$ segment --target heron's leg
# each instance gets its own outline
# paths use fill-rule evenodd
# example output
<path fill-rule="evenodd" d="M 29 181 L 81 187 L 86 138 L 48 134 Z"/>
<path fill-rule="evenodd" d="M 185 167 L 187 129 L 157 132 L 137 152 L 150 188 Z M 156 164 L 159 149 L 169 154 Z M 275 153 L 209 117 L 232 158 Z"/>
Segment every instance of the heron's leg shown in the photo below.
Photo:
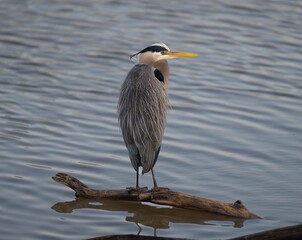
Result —
<path fill-rule="evenodd" d="M 152 168 L 151 171 L 154 185 L 154 189 L 157 189 L 158 188 L 157 184 L 153 170 Z"/>
<path fill-rule="evenodd" d="M 154 185 L 153 192 L 166 191 L 171 190 L 168 188 L 162 187 L 158 187 L 155 177 L 153 169 L 151 169 L 152 176 Z"/>
<path fill-rule="evenodd" d="M 148 191 L 148 189 L 149 188 L 145 187 L 140 188 L 139 185 L 139 169 L 137 169 L 136 174 L 136 187 L 129 187 L 125 188 L 129 190 L 128 191 L 130 194 L 136 192 L 138 196 L 139 199 L 140 193 L 143 193 Z"/>
<path fill-rule="evenodd" d="M 136 189 L 139 190 L 139 171 L 137 168 L 136 175 Z"/>

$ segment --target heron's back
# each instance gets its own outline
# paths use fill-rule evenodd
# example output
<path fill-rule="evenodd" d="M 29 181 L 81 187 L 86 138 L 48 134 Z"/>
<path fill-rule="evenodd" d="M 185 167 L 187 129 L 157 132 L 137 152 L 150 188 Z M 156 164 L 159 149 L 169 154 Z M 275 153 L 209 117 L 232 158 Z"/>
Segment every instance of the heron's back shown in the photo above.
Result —
<path fill-rule="evenodd" d="M 143 166 L 143 173 L 150 171 L 153 167 L 157 159 L 165 128 L 168 102 L 167 96 L 163 82 L 157 79 L 154 75 L 154 69 L 152 66 L 144 64 L 138 64 L 131 69 L 126 78 L 122 86 L 119 100 L 118 111 L 118 116 L 124 140 L 133 166 L 136 171 L 139 166 Z"/>

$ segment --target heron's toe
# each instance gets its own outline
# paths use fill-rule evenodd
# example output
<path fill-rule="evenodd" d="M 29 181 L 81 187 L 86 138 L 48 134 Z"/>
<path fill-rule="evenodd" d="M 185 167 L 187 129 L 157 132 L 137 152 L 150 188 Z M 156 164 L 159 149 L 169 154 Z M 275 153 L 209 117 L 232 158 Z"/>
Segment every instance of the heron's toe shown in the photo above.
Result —
<path fill-rule="evenodd" d="M 152 188 L 152 191 L 155 192 L 163 192 L 168 191 L 171 189 L 164 187 L 156 187 Z"/>

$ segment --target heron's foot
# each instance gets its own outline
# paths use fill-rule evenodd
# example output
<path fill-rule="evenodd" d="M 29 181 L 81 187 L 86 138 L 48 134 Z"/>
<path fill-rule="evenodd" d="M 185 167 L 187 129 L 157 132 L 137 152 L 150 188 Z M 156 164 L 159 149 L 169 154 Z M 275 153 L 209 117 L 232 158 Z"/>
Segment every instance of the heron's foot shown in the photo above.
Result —
<path fill-rule="evenodd" d="M 143 193 L 147 192 L 148 190 L 148 188 L 146 187 L 141 187 L 143 188 L 137 187 L 129 187 L 125 188 L 127 189 L 129 194 L 137 194 L 137 198 L 139 201 L 140 197 L 140 194 Z"/>
<path fill-rule="evenodd" d="M 171 188 L 161 187 L 155 186 L 157 187 L 153 187 L 152 190 L 154 192 L 163 192 L 171 190 L 169 189 Z"/>
<path fill-rule="evenodd" d="M 129 194 L 136 193 L 138 193 L 139 196 L 140 193 L 144 193 L 148 191 L 148 188 L 146 187 L 140 187 L 142 188 L 138 187 L 139 188 L 135 187 L 129 187 L 125 188 L 127 189 Z"/>

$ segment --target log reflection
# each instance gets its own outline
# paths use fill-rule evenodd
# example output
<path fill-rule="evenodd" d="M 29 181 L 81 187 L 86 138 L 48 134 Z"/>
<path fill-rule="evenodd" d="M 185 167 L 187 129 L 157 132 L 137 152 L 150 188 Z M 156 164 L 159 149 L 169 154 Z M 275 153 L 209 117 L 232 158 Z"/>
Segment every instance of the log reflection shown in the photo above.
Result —
<path fill-rule="evenodd" d="M 164 207 L 153 204 L 152 205 L 139 202 L 124 201 L 116 200 L 95 200 L 79 198 L 68 202 L 59 202 L 52 206 L 52 209 L 61 213 L 71 213 L 73 210 L 86 208 L 110 211 L 115 211 L 126 212 L 130 214 L 125 219 L 126 221 L 144 225 L 155 229 L 168 229 L 171 223 L 181 223 L 215 225 L 228 226 L 232 226 L 236 228 L 240 228 L 243 227 L 244 221 L 243 219 L 234 218 L 205 212 L 183 209 L 172 207 Z"/>

